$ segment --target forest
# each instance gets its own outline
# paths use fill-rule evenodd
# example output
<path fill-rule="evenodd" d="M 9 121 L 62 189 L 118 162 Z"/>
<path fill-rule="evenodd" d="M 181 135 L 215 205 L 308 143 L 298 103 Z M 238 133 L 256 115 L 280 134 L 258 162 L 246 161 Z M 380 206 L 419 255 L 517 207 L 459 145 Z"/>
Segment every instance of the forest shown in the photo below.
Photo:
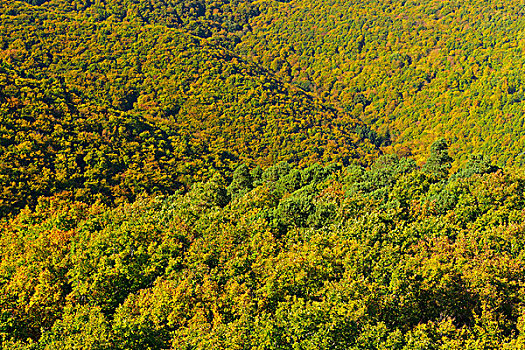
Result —
<path fill-rule="evenodd" d="M 392 155 L 379 157 L 369 169 L 356 165 L 323 167 L 317 164 L 301 169 L 283 161 L 266 169 L 239 165 L 228 182 L 220 172 L 206 181 L 195 183 L 189 191 L 169 196 L 142 197 L 134 202 L 112 207 L 99 202 L 89 204 L 56 197 L 41 199 L 34 209 L 26 208 L 2 223 L 0 245 L 3 255 L 0 267 L 2 318 L 0 331 L 6 348 L 49 349 L 517 349 L 523 347 L 525 242 L 523 217 L 525 206 L 525 177 L 501 169 L 476 156 L 455 174 L 448 174 L 451 161 L 445 141 L 437 141 L 424 167 L 418 167 L 413 160 Z"/>
<path fill-rule="evenodd" d="M 30 0 L 0 2 L 0 349 L 256 349 L 260 350 L 367 349 L 525 349 L 525 176 L 523 165 L 525 95 L 521 80 L 524 75 L 524 12 L 521 5 L 507 0 L 480 1 L 432 0 L 121 0 Z"/>

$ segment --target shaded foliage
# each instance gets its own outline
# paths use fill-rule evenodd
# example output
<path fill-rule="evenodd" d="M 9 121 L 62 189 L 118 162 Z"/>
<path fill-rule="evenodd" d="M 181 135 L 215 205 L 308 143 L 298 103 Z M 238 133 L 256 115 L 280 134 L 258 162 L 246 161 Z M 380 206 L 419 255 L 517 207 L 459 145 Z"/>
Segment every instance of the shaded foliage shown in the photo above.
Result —
<path fill-rule="evenodd" d="M 27 205 L 35 206 L 38 196 L 60 194 L 84 201 L 104 200 L 107 204 L 133 200 L 140 193 L 170 194 L 212 174 L 216 170 L 231 171 L 244 161 L 265 166 L 284 160 L 304 165 L 317 161 L 338 161 L 344 163 L 365 163 L 377 152 L 374 145 L 351 130 L 362 122 L 323 106 L 310 96 L 271 77 L 266 70 L 249 63 L 222 47 L 191 35 L 184 30 L 134 21 L 115 21 L 110 18 L 94 22 L 86 20 L 86 13 L 97 7 L 89 6 L 84 12 L 60 11 L 54 7 L 65 4 L 51 2 L 39 8 L 14 1 L 0 6 L 0 31 L 2 39 L 0 51 L 0 212 L 4 215 Z"/>

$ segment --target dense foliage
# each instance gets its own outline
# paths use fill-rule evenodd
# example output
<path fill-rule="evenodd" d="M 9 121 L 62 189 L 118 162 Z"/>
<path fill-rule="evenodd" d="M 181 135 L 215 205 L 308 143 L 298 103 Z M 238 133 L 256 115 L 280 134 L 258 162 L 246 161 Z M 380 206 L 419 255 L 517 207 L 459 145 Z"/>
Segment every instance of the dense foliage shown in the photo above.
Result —
<path fill-rule="evenodd" d="M 0 349 L 443 349 L 525 349 L 525 177 L 507 165 L 521 165 L 523 154 L 523 19 L 521 5 L 507 1 L 241 0 L 31 0 L 0 2 Z"/>
<path fill-rule="evenodd" d="M 212 169 L 231 170 L 241 162 L 250 162 L 265 166 L 285 159 L 305 165 L 315 161 L 366 162 L 368 154 L 374 154 L 376 138 L 367 126 L 345 114 L 326 107 L 300 90 L 275 79 L 263 69 L 248 63 L 229 51 L 179 30 L 159 25 L 108 20 L 93 23 L 75 12 L 66 13 L 15 2 L 0 7 L 0 80 L 0 113 L 2 132 L 0 147 L 0 212 L 5 213 L 29 204 L 34 205 L 39 196 L 61 193 L 85 201 L 103 198 L 109 203 L 135 198 L 138 193 L 170 193 L 208 175 Z"/>
<path fill-rule="evenodd" d="M 431 0 L 423 1 L 394 0 L 390 1 L 316 0 L 295 0 L 291 1 L 266 1 L 267 8 L 249 22 L 252 30 L 246 33 L 237 49 L 242 54 L 271 69 L 284 79 L 314 92 L 324 100 L 342 108 L 372 124 L 384 135 L 389 134 L 395 142 L 393 150 L 406 153 L 408 148 L 422 161 L 430 144 L 440 136 L 453 140 L 451 150 L 463 164 L 472 152 L 483 152 L 499 165 L 522 165 L 525 142 L 523 132 L 525 97 L 523 89 L 524 63 L 522 30 L 525 20 L 522 3 L 504 0 L 484 1 Z"/>
<path fill-rule="evenodd" d="M 283 162 L 264 170 L 239 166 L 229 184 L 217 173 L 208 181 L 194 185 L 190 192 L 167 197 L 146 198 L 111 209 L 99 204 L 89 205 L 57 199 L 41 200 L 35 211 L 25 210 L 12 219 L 4 220 L 1 227 L 0 300 L 0 332 L 5 348 L 88 349 L 416 349 L 494 349 L 523 347 L 524 297 L 524 240 L 525 178 L 502 171 L 477 156 L 454 175 L 417 167 L 412 159 L 384 156 L 367 171 L 359 166 L 312 166 L 301 170 Z M 442 159 L 434 165 L 444 165 L 451 160 Z"/>
<path fill-rule="evenodd" d="M 173 0 L 79 1 L 51 0 L 43 3 L 43 8 L 76 14 L 92 22 L 135 23 L 140 25 L 157 24 L 163 27 L 176 28 L 204 39 L 209 43 L 233 50 L 242 57 L 267 69 L 283 82 L 291 83 L 308 92 L 324 103 L 365 121 L 382 136 L 372 135 L 385 147 L 385 140 L 393 139 L 394 144 L 386 150 L 400 154 L 414 154 L 418 163 L 423 163 L 429 145 L 440 136 L 452 140 L 451 151 L 458 161 L 454 168 L 466 162 L 471 152 L 483 152 L 500 166 L 522 165 L 525 140 L 522 136 L 524 100 L 521 78 L 523 74 L 523 47 L 521 30 L 524 19 L 521 4 L 500 0 L 487 2 L 479 0 L 466 2 L 453 0 L 404 1 L 296 0 L 290 1 L 212 0 Z"/>

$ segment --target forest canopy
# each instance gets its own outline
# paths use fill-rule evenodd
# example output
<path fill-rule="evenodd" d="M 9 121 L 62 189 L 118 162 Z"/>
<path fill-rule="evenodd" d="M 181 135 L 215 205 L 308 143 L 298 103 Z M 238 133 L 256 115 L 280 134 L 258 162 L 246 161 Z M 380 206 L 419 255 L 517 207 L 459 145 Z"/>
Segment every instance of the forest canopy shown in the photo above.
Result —
<path fill-rule="evenodd" d="M 147 197 L 112 209 L 98 202 L 91 205 L 54 198 L 40 200 L 35 210 L 26 209 L 1 224 L 0 248 L 3 254 L 0 266 L 1 335 L 6 348 L 65 349 L 203 349 L 207 348 L 244 349 L 512 349 L 522 346 L 523 300 L 525 178 L 502 170 L 477 157 L 457 173 L 443 176 L 442 172 L 419 168 L 412 159 L 383 155 L 367 170 L 359 166 L 311 166 L 301 170 L 284 162 L 263 170 L 240 165 L 229 182 L 218 172 L 208 181 L 196 183 L 188 193 L 164 197 Z"/>
<path fill-rule="evenodd" d="M 329 350 L 504 349 L 525 349 L 525 176 L 520 168 L 523 161 L 523 8 L 506 0 L 484 1 L 222 0 L 31 0 L 0 2 L 0 349 L 187 349 Z"/>
<path fill-rule="evenodd" d="M 325 106 L 299 89 L 279 81 L 262 68 L 247 62 L 232 52 L 180 30 L 161 25 L 130 22 L 87 21 L 77 12 L 63 13 L 15 2 L 0 9 L 0 31 L 4 49 L 0 52 L 0 117 L 3 130 L 0 145 L 0 213 L 5 214 L 29 205 L 35 205 L 38 196 L 58 194 L 89 202 L 100 198 L 109 203 L 133 200 L 139 193 L 170 194 L 208 176 L 215 170 L 232 170 L 242 162 L 267 166 L 279 161 L 292 161 L 303 166 L 316 161 L 366 164 L 374 155 L 381 140 L 358 119 Z"/>

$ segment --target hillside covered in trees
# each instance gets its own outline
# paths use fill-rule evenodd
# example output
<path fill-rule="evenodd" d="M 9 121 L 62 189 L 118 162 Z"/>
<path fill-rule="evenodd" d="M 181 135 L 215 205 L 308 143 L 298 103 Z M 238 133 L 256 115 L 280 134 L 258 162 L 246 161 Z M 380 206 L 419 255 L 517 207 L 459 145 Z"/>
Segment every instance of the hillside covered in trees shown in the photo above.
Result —
<path fill-rule="evenodd" d="M 89 16 L 73 11 L 65 14 L 58 10 L 30 6 L 22 2 L 3 4 L 0 14 L 1 50 L 0 57 L 0 115 L 3 130 L 0 145 L 0 211 L 5 213 L 29 204 L 35 205 L 38 196 L 58 193 L 89 201 L 102 197 L 108 202 L 134 199 L 138 193 L 172 193 L 210 174 L 210 170 L 232 170 L 242 161 L 264 166 L 285 160 L 304 165 L 315 161 L 365 164 L 369 155 L 377 154 L 378 137 L 360 121 L 321 104 L 313 97 L 274 78 L 262 68 L 248 63 L 223 47 L 211 44 L 182 30 L 159 25 L 108 20 L 92 21 Z"/>
<path fill-rule="evenodd" d="M 409 148 L 420 162 L 424 161 L 429 145 L 440 136 L 452 141 L 451 150 L 461 164 L 466 162 L 471 152 L 483 152 L 499 165 L 522 165 L 525 140 L 523 132 L 525 103 L 523 86 L 524 68 L 524 39 L 525 13 L 521 3 L 504 0 L 486 1 L 477 0 L 467 1 L 446 0 L 408 1 L 293 0 L 289 1 L 266 1 L 267 8 L 249 22 L 251 27 L 238 46 L 238 51 L 272 70 L 285 81 L 290 81 L 316 93 L 323 100 L 341 108 L 373 125 L 383 135 L 390 135 L 394 141 L 393 149 L 404 154 Z"/>
<path fill-rule="evenodd" d="M 525 349 L 525 176 L 521 169 L 523 154 L 523 11 L 520 4 L 502 0 L 489 1 L 213 0 L 31 0 L 0 2 L 0 349 L 303 349 Z"/>
<path fill-rule="evenodd" d="M 393 141 L 380 143 L 389 153 L 414 154 L 418 163 L 422 163 L 432 142 L 441 137 L 451 140 L 451 151 L 456 157 L 458 166 L 467 162 L 468 154 L 482 152 L 498 165 L 519 166 L 523 163 L 523 93 L 520 80 L 523 75 L 522 30 L 524 18 L 521 6 L 504 0 L 492 1 L 443 1 L 431 0 L 422 2 L 397 0 L 387 2 L 336 0 L 295 0 L 291 1 L 253 0 L 218 1 L 204 0 L 185 1 L 179 0 L 76 1 L 51 0 L 37 2 L 42 13 L 60 13 L 92 24 L 113 23 L 104 30 L 115 33 L 120 26 L 133 24 L 142 28 L 150 26 L 187 33 L 251 62 L 282 83 L 294 85 L 325 105 L 363 121 L 378 133 L 365 132 L 376 139 Z M 110 103 L 125 103 L 126 98 L 134 101 L 133 91 L 123 90 Z M 92 46 L 108 40 L 99 34 Z M 6 10 L 13 13 L 13 4 L 8 4 Z M 77 60 L 85 61 L 91 58 L 77 56 Z M 26 44 L 35 40 L 19 39 Z M 90 37 L 94 27 L 87 27 Z M 5 35 L 4 41 L 10 41 L 10 35 Z"/>
<path fill-rule="evenodd" d="M 500 170 L 477 156 L 452 176 L 445 172 L 451 162 L 444 143 L 436 145 L 425 167 L 419 168 L 413 160 L 384 155 L 368 170 L 358 166 L 313 166 L 300 170 L 284 162 L 263 170 L 240 165 L 229 183 L 218 172 L 207 182 L 195 184 L 189 192 L 167 197 L 142 198 L 132 204 L 124 204 L 112 209 L 99 203 L 91 205 L 54 198 L 41 200 L 34 211 L 27 209 L 1 224 L 0 248 L 3 253 L 0 269 L 0 332 L 6 348 L 53 349 L 512 349 L 523 347 L 524 297 L 524 238 L 525 178 Z"/>
<path fill-rule="evenodd" d="M 456 157 L 458 166 L 466 162 L 470 153 L 483 152 L 499 165 L 520 166 L 523 162 L 524 139 L 522 134 L 524 102 L 522 87 L 523 65 L 523 38 L 524 14 L 521 4 L 502 0 L 487 1 L 476 0 L 467 2 L 454 0 L 404 1 L 296 0 L 286 1 L 264 0 L 196 0 L 190 1 L 174 0 L 80 1 L 48 0 L 42 6 L 69 13 L 73 12 L 93 22 L 109 21 L 159 25 L 185 31 L 216 45 L 230 49 L 240 56 L 265 68 L 282 81 L 299 87 L 324 103 L 364 121 L 386 139 L 392 139 L 394 145 L 386 150 L 401 154 L 412 153 L 421 164 L 432 142 L 441 137 L 451 140 L 451 151 Z"/>

